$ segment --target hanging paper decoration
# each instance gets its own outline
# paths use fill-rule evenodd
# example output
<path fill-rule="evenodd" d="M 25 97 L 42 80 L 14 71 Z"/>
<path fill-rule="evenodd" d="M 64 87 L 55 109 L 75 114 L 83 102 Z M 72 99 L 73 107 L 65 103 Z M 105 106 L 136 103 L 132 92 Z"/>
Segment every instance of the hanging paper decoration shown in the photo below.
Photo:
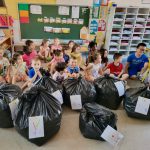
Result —
<path fill-rule="evenodd" d="M 94 19 L 92 19 L 90 23 L 90 34 L 91 34 L 95 35 L 98 30 L 98 20 Z"/>
<path fill-rule="evenodd" d="M 106 21 L 102 19 L 103 20 L 99 20 L 98 31 L 105 31 L 106 29 Z"/>
<path fill-rule="evenodd" d="M 27 4 L 19 4 L 19 9 L 20 23 L 24 24 L 22 23 L 29 23 L 29 5 Z"/>

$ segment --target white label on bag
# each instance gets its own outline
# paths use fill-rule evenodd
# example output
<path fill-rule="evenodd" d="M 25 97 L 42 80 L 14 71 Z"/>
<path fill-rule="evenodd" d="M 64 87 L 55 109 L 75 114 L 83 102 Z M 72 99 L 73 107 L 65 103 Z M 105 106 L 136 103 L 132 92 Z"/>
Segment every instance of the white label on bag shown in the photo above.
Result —
<path fill-rule="evenodd" d="M 139 96 L 138 99 L 135 110 L 135 112 L 142 114 L 147 115 L 149 109 L 150 103 L 150 99 Z"/>
<path fill-rule="evenodd" d="M 123 96 L 125 93 L 125 88 L 122 82 L 123 81 L 119 81 L 115 83 L 115 85 L 118 91 L 119 95 L 119 96 Z"/>
<path fill-rule="evenodd" d="M 124 136 L 120 133 L 114 129 L 110 126 L 108 125 L 105 129 L 101 136 L 103 139 L 104 139 L 109 143 L 114 146 L 117 146 L 119 142 L 123 139 Z"/>
<path fill-rule="evenodd" d="M 12 120 L 14 120 L 15 116 L 15 112 L 19 102 L 18 98 L 14 100 L 10 103 L 9 102 L 9 106 L 11 111 Z"/>
<path fill-rule="evenodd" d="M 71 106 L 73 110 L 77 110 L 82 109 L 81 95 L 72 95 L 70 96 Z"/>
<path fill-rule="evenodd" d="M 53 93 L 52 94 L 62 105 L 63 103 L 63 98 L 61 92 L 58 90 Z"/>
<path fill-rule="evenodd" d="M 29 139 L 37 138 L 42 137 L 44 137 L 44 129 L 43 116 L 37 116 L 33 117 L 29 117 Z"/>

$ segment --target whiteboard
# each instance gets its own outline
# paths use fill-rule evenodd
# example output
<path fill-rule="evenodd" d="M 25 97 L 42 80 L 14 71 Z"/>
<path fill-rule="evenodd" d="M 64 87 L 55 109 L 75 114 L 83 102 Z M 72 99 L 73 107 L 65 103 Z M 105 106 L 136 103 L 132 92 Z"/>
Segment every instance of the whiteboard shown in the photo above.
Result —
<path fill-rule="evenodd" d="M 142 3 L 149 4 L 150 4 L 150 0 L 142 0 Z"/>

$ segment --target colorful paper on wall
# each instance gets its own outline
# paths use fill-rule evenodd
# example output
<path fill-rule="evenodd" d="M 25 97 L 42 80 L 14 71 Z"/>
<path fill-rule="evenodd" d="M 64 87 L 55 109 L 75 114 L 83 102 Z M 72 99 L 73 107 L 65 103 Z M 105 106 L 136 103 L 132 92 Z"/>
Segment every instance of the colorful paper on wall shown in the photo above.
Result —
<path fill-rule="evenodd" d="M 93 5 L 96 6 L 100 6 L 101 4 L 101 0 L 93 0 Z"/>
<path fill-rule="evenodd" d="M 98 30 L 99 31 L 106 31 L 106 21 L 102 19 L 100 21 L 99 19 Z"/>
<path fill-rule="evenodd" d="M 19 10 L 29 10 L 29 5 L 27 4 L 19 4 Z"/>
<path fill-rule="evenodd" d="M 29 23 L 29 5 L 27 4 L 19 4 L 19 11 L 20 19 L 20 23 Z"/>
<path fill-rule="evenodd" d="M 20 12 L 20 17 L 29 17 L 29 11 L 24 10 L 20 10 L 19 14 Z"/>
<path fill-rule="evenodd" d="M 58 10 L 58 14 L 61 15 L 69 15 L 70 9 L 70 7 L 66 6 L 59 6 Z"/>
<path fill-rule="evenodd" d="M 20 23 L 29 23 L 29 17 L 21 17 L 20 19 Z"/>
<path fill-rule="evenodd" d="M 72 9 L 72 18 L 79 18 L 80 7 L 76 6 L 73 6 Z"/>
<path fill-rule="evenodd" d="M 98 20 L 96 19 L 92 19 L 90 22 L 90 34 L 95 35 L 98 30 Z"/>
<path fill-rule="evenodd" d="M 42 14 L 42 7 L 39 5 L 31 5 L 30 8 L 30 13 L 35 14 Z"/>
<path fill-rule="evenodd" d="M 92 13 L 92 18 L 97 19 L 99 18 L 99 14 L 100 8 L 99 6 L 94 6 L 92 10 L 93 10 Z"/>
<path fill-rule="evenodd" d="M 102 0 L 102 1 L 101 5 L 104 6 L 108 6 L 108 0 Z"/>
<path fill-rule="evenodd" d="M 108 6 L 102 6 L 100 7 L 100 11 L 99 18 L 102 19 L 107 19 L 108 15 Z"/>
<path fill-rule="evenodd" d="M 96 34 L 96 40 L 98 47 L 101 47 L 104 43 L 103 44 L 105 37 L 105 31 L 101 32 L 103 31 L 98 31 Z"/>

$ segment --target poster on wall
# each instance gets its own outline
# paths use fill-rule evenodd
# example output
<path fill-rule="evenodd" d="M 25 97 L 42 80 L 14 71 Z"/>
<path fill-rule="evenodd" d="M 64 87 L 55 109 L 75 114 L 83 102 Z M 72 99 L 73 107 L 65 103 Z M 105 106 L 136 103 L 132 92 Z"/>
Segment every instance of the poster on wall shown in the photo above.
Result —
<path fill-rule="evenodd" d="M 69 15 L 70 8 L 67 6 L 59 6 L 58 10 L 58 14 L 61 15 Z"/>
<path fill-rule="evenodd" d="M 99 19 L 98 27 L 98 31 L 106 31 L 106 21 L 102 19 L 100 21 Z"/>
<path fill-rule="evenodd" d="M 96 19 L 92 19 L 90 22 L 90 34 L 95 35 L 98 30 L 98 20 Z"/>
<path fill-rule="evenodd" d="M 93 18 L 98 19 L 99 18 L 99 14 L 100 8 L 99 6 L 93 6 L 92 17 Z"/>
<path fill-rule="evenodd" d="M 31 5 L 30 8 L 30 13 L 33 14 L 42 14 L 42 7 L 39 5 Z"/>
<path fill-rule="evenodd" d="M 102 19 L 107 19 L 108 13 L 108 6 L 101 6 L 100 9 L 99 18 Z"/>
<path fill-rule="evenodd" d="M 104 6 L 108 6 L 108 0 L 102 0 L 102 1 L 101 5 Z"/>
<path fill-rule="evenodd" d="M 72 9 L 72 18 L 79 18 L 80 7 L 76 6 L 73 6 Z"/>
<path fill-rule="evenodd" d="M 93 0 L 93 5 L 96 6 L 100 6 L 101 4 L 101 0 Z"/>

